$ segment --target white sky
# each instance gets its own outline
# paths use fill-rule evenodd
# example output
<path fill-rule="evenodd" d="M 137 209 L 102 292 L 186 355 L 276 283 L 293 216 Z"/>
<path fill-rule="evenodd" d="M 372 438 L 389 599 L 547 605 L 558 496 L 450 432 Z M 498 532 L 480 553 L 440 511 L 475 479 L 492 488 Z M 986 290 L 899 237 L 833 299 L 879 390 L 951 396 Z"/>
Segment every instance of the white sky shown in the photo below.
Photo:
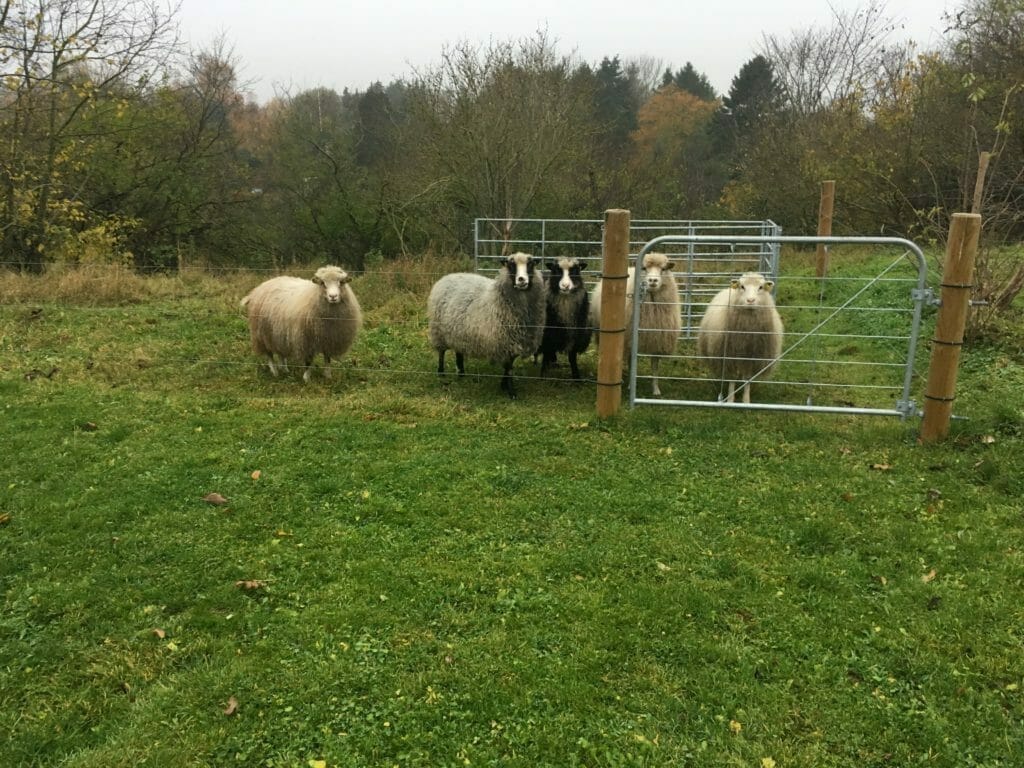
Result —
<path fill-rule="evenodd" d="M 595 65 L 605 56 L 619 55 L 622 61 L 642 56 L 660 59 L 675 71 L 689 61 L 708 77 L 718 93 L 725 93 L 742 64 L 756 54 L 765 33 L 786 37 L 793 30 L 832 24 L 831 6 L 848 12 L 865 6 L 870 0 L 637 0 L 616 3 L 599 0 L 477 0 L 385 0 L 345 2 L 313 0 L 182 0 L 179 18 L 183 40 L 194 48 L 208 47 L 216 36 L 223 33 L 237 60 L 241 80 L 260 103 L 284 89 L 294 93 L 318 86 L 363 91 L 376 80 L 385 83 L 438 63 L 443 46 L 466 40 L 476 43 L 521 38 L 545 29 L 561 55 L 574 54 Z M 960 6 L 959 0 L 900 0 L 887 3 L 887 15 L 901 24 L 893 40 L 913 39 L 921 50 L 935 47 L 944 30 L 943 12 Z"/>

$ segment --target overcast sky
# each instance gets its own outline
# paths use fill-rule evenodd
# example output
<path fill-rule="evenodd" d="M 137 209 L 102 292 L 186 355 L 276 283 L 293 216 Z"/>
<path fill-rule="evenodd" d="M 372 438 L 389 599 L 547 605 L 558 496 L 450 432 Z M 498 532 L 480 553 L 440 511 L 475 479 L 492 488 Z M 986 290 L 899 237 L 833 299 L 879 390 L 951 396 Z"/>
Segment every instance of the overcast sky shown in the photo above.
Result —
<path fill-rule="evenodd" d="M 598 63 L 602 57 L 619 55 L 622 60 L 644 56 L 661 60 L 676 70 L 689 61 L 707 75 L 716 90 L 724 94 L 743 63 L 755 55 L 765 33 L 786 36 L 790 31 L 831 24 L 830 6 L 847 12 L 865 6 L 868 0 L 639 0 L 624 2 L 565 0 L 507 0 L 496 2 L 383 0 L 346 2 L 312 0 L 182 0 L 180 20 L 183 39 L 194 48 L 207 47 L 217 35 L 224 34 L 238 61 L 240 80 L 250 84 L 251 95 L 262 103 L 281 90 L 296 93 L 316 86 L 363 91 L 375 81 L 388 82 L 437 63 L 445 44 L 517 39 L 545 29 L 561 55 L 574 53 L 584 61 Z M 914 40 L 922 50 L 935 46 L 944 30 L 943 11 L 960 7 L 960 0 L 901 0 L 887 3 L 887 14 L 900 24 L 893 38 Z"/>

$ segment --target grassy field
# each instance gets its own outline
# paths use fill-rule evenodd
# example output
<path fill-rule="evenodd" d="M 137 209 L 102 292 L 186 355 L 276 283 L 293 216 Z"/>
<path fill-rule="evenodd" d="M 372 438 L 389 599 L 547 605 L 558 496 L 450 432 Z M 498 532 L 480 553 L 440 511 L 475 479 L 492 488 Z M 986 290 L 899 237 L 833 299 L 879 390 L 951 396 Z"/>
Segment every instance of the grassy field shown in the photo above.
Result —
<path fill-rule="evenodd" d="M 332 381 L 272 380 L 252 359 L 237 301 L 261 276 L 250 274 L 139 278 L 127 273 L 77 271 L 40 279 L 0 276 L 0 766 L 681 766 L 815 766 L 1024 766 L 1024 479 L 1024 366 L 1020 318 L 1007 324 L 1002 337 L 966 349 L 952 434 L 942 445 L 918 446 L 915 420 L 646 408 L 597 421 L 593 384 L 523 379 L 516 403 L 499 394 L 496 367 L 470 359 L 469 371 L 489 375 L 439 383 L 426 339 L 425 294 L 442 266 L 403 261 L 352 283 L 366 310 L 366 328 Z M 580 361 L 591 376 L 597 363 L 591 352 Z"/>

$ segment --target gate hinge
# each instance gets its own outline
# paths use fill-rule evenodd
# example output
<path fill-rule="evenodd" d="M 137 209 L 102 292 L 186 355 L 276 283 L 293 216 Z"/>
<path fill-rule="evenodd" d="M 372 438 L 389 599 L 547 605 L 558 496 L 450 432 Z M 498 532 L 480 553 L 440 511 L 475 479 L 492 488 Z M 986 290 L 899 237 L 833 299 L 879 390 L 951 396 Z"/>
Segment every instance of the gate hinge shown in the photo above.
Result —
<path fill-rule="evenodd" d="M 917 410 L 916 403 L 912 398 L 907 400 L 898 400 L 895 406 L 897 411 L 901 412 L 901 419 L 905 419 L 911 416 L 919 415 Z"/>
<path fill-rule="evenodd" d="M 941 305 L 941 300 L 929 286 L 923 289 L 916 288 L 912 290 L 911 294 L 914 301 L 923 301 L 926 305 L 933 306 L 937 306 Z"/>

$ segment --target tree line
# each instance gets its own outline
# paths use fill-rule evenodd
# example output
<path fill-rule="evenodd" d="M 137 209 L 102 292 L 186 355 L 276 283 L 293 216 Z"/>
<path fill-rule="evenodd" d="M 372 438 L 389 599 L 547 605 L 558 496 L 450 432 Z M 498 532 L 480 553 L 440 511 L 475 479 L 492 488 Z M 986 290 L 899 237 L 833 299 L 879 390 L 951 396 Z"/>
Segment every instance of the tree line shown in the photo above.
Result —
<path fill-rule="evenodd" d="M 182 54 L 176 31 L 176 7 L 153 0 L 0 0 L 0 259 L 10 269 L 41 272 L 49 263 L 119 262 L 142 269 L 175 269 L 183 263 L 279 267 L 296 262 L 333 261 L 356 270 L 385 257 L 468 251 L 475 217 L 595 218 L 608 207 L 629 207 L 636 218 L 774 219 L 789 233 L 814 233 L 820 180 L 837 180 L 836 233 L 893 234 L 940 242 L 951 213 L 972 208 L 980 153 L 990 153 L 980 201 L 990 242 L 1017 242 L 1024 236 L 1024 0 L 967 0 L 946 18 L 946 32 L 934 50 L 922 50 L 899 38 L 899 30 L 876 0 L 851 12 L 834 11 L 831 24 L 764 38 L 721 95 L 695 65 L 609 56 L 596 63 L 561 53 L 546 33 L 481 45 L 465 42 L 444 48 L 437 64 L 394 81 L 340 93 L 324 87 L 280 95 L 262 106 L 246 99 L 228 40 Z M 981 280 L 991 283 L 988 298 L 1008 305 L 1024 285 L 1022 259 L 997 248 L 998 257 L 981 263 Z"/>

